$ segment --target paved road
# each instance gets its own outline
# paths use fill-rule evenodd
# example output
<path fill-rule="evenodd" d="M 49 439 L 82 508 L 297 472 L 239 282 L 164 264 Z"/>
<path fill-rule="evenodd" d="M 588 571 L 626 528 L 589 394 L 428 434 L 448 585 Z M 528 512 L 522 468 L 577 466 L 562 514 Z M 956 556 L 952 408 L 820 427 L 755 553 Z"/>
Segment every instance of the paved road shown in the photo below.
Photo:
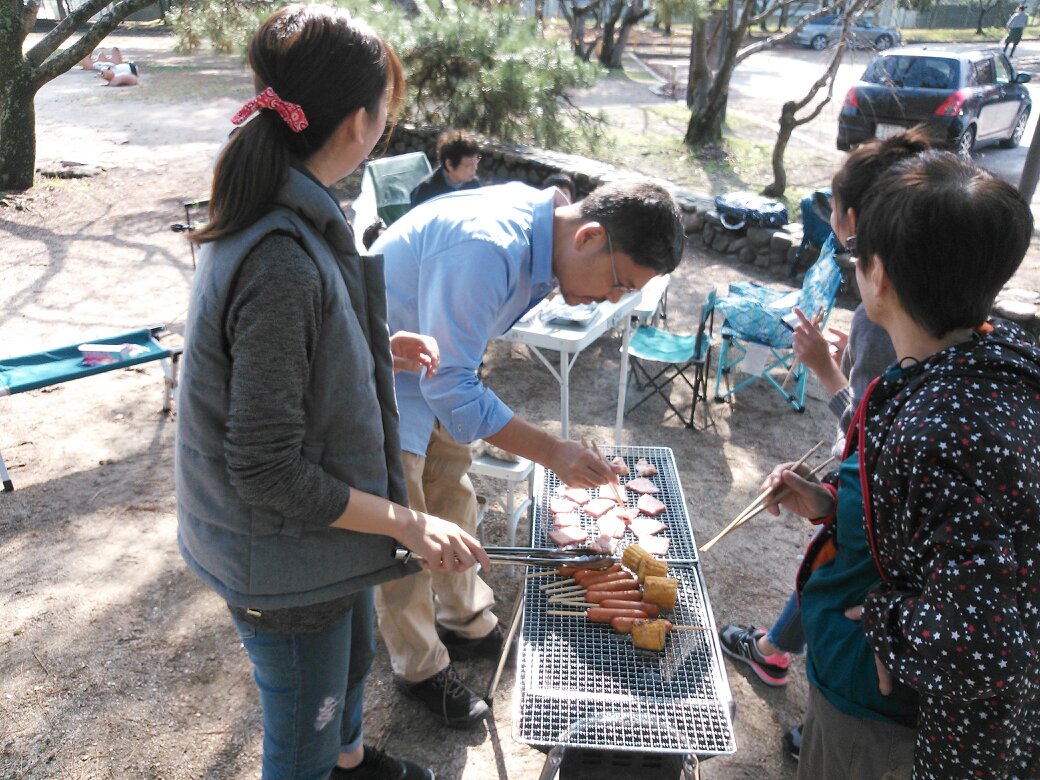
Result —
<path fill-rule="evenodd" d="M 782 104 L 786 101 L 802 97 L 829 62 L 830 53 L 791 47 L 785 47 L 752 55 L 736 69 L 731 83 L 730 110 L 742 118 L 775 128 Z M 1015 60 L 1024 63 L 1024 71 L 1033 73 L 1037 82 L 1027 85 L 1033 98 L 1034 107 L 1022 146 L 1009 150 L 1001 149 L 994 144 L 978 149 L 975 157 L 980 163 L 1011 183 L 1018 184 L 1025 159 L 1028 143 L 1035 131 L 1040 110 L 1040 42 L 1027 42 L 1020 45 Z M 872 56 L 871 52 L 862 50 L 848 52 L 835 80 L 834 96 L 831 102 L 813 122 L 798 129 L 796 136 L 800 142 L 811 144 L 839 159 L 842 155 L 835 148 L 837 120 L 845 94 L 862 73 Z M 1034 210 L 1040 209 L 1040 196 L 1034 200 Z"/>

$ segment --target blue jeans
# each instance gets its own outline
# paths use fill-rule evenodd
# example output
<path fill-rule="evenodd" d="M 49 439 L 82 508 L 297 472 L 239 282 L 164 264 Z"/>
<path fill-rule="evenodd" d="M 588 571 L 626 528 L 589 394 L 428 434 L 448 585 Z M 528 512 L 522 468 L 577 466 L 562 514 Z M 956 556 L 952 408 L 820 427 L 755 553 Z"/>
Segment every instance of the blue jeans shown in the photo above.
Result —
<path fill-rule="evenodd" d="M 265 631 L 231 616 L 254 669 L 254 676 L 260 692 L 264 730 L 262 776 L 263 780 L 327 780 L 341 752 L 349 752 L 362 745 L 364 682 L 375 655 L 372 591 L 368 589 L 359 595 L 350 613 L 318 634 L 277 634 Z"/>
<path fill-rule="evenodd" d="M 801 618 L 801 613 L 796 592 L 792 592 L 781 613 L 767 633 L 767 639 L 774 646 L 786 652 L 793 653 L 800 653 L 804 651 L 805 641 Z"/>

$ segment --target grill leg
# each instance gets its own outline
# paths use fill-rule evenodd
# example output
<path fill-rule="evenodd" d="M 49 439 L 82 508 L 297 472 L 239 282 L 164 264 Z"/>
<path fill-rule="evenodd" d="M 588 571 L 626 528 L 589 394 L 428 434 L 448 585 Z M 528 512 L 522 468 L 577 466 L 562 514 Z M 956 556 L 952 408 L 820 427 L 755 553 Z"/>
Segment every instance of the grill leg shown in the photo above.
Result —
<path fill-rule="evenodd" d="M 557 745 L 552 748 L 547 755 L 546 761 L 538 780 L 552 780 L 556 777 L 565 755 L 565 747 Z"/>
<path fill-rule="evenodd" d="M 682 776 L 683 780 L 700 780 L 699 766 L 699 762 L 697 758 L 694 754 L 688 754 L 684 759 L 682 770 Z"/>
<path fill-rule="evenodd" d="M 523 610 L 523 604 L 526 593 L 526 582 L 521 582 L 510 623 L 509 628 L 496 669 L 489 681 L 484 699 L 488 706 L 492 706 L 492 701 L 517 633 Z"/>

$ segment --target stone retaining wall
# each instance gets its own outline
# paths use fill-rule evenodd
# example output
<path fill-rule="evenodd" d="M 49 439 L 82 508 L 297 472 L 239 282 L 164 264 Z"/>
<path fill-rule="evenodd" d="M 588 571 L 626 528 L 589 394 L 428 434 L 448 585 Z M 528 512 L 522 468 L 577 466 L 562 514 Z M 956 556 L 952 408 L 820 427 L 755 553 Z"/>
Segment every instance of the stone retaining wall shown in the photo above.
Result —
<path fill-rule="evenodd" d="M 798 277 L 815 261 L 817 253 L 810 250 L 799 258 L 798 251 L 802 238 L 802 225 L 794 222 L 780 229 L 750 228 L 734 231 L 724 228 L 714 209 L 714 200 L 710 196 L 680 188 L 665 180 L 656 180 L 672 192 L 682 210 L 684 228 L 688 235 L 697 234 L 703 246 L 735 257 L 738 261 L 784 278 Z M 633 173 L 587 158 L 526 146 L 481 139 L 481 177 L 493 181 L 519 181 L 538 186 L 552 173 L 564 172 L 574 180 L 579 199 L 605 182 L 637 177 Z M 1015 321 L 1040 338 L 1040 292 L 1007 287 L 998 297 L 994 306 L 994 314 Z M 434 162 L 436 158 L 436 140 L 441 128 L 401 125 L 396 127 L 388 146 L 387 155 L 394 155 L 422 150 Z M 846 283 L 843 287 L 852 298 L 859 300 L 851 263 L 845 261 L 842 265 Z"/>

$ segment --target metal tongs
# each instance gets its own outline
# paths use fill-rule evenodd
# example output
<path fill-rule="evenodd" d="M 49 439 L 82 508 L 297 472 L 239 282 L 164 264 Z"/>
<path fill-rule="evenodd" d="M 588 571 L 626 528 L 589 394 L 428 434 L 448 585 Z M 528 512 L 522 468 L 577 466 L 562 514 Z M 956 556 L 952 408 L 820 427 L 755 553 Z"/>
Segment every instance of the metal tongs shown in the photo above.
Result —
<path fill-rule="evenodd" d="M 607 568 L 618 560 L 611 555 L 595 552 L 586 547 L 563 549 L 515 547 L 485 547 L 484 551 L 492 562 L 520 565 L 559 568 L 564 567 Z M 406 563 L 411 560 L 422 560 L 409 549 L 398 546 L 395 553 L 395 559 Z"/>

